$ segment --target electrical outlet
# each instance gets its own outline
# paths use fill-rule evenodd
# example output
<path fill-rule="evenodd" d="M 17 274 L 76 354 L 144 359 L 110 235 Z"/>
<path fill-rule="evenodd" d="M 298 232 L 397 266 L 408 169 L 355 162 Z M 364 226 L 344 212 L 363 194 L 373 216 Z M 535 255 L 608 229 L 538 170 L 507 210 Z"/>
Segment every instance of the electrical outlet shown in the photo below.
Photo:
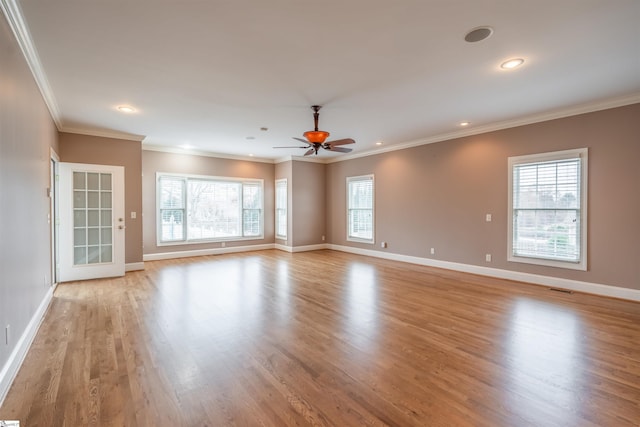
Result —
<path fill-rule="evenodd" d="M 321 238 L 323 242 L 324 240 L 325 242 L 325 237 L 323 234 Z"/>
<path fill-rule="evenodd" d="M 381 247 L 383 248 L 387 248 L 387 242 L 381 242 Z"/>
<path fill-rule="evenodd" d="M 486 254 L 485 257 L 486 262 L 491 262 L 492 258 L 491 254 Z"/>
<path fill-rule="evenodd" d="M 486 222 L 491 222 L 492 220 L 492 214 L 488 213 L 490 214 L 486 214 L 486 218 L 485 216 Z"/>
<path fill-rule="evenodd" d="M 435 254 L 435 248 L 430 248 L 430 254 L 433 255 Z"/>

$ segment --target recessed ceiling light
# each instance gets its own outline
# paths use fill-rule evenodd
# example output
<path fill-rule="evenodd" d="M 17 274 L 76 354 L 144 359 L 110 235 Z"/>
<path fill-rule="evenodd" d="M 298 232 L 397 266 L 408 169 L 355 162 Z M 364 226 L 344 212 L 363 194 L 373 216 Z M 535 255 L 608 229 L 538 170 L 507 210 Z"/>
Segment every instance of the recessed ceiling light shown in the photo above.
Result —
<path fill-rule="evenodd" d="M 473 43 L 478 42 L 486 39 L 493 34 L 493 28 L 486 26 L 481 26 L 471 30 L 466 34 L 464 38 L 466 42 Z"/>
<path fill-rule="evenodd" d="M 520 58 L 515 58 L 504 62 L 499 66 L 503 69 L 507 69 L 508 70 L 516 68 L 520 66 L 524 63 L 524 59 Z"/>
<path fill-rule="evenodd" d="M 471 122 L 465 121 L 463 121 L 459 123 L 459 126 L 465 127 L 471 124 L 469 123 Z"/>
<path fill-rule="evenodd" d="M 252 153 L 250 153 L 249 156 L 252 157 L 255 155 Z"/>
<path fill-rule="evenodd" d="M 247 135 L 246 140 L 254 140 L 257 139 L 253 136 L 248 136 Z"/>
<path fill-rule="evenodd" d="M 127 105 L 121 105 L 116 108 L 121 112 L 126 113 L 132 113 L 136 111 L 135 108 L 132 107 Z"/>
<path fill-rule="evenodd" d="M 194 146 L 190 144 L 181 144 L 183 145 L 179 145 L 179 147 L 185 150 L 189 150 L 194 148 Z"/>
<path fill-rule="evenodd" d="M 377 141 L 379 142 L 374 143 L 379 146 L 384 144 L 383 143 L 382 141 Z"/>
<path fill-rule="evenodd" d="M 260 130 L 263 131 L 268 131 L 268 127 L 261 127 Z"/>

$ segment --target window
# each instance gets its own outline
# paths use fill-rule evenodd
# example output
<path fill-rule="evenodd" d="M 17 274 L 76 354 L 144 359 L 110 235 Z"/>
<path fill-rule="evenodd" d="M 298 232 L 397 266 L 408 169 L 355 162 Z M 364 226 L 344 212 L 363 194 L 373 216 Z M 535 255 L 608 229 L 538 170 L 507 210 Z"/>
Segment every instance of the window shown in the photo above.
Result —
<path fill-rule="evenodd" d="M 240 179 L 158 174 L 159 225 L 158 238 L 159 243 L 175 243 L 201 241 L 238 240 L 263 237 L 263 180 L 248 180 Z"/>
<path fill-rule="evenodd" d="M 509 158 L 509 261 L 521 262 L 582 270 L 586 270 L 586 242 L 587 148 L 557 152 Z"/>
<path fill-rule="evenodd" d="M 275 203 L 276 207 L 275 218 L 276 222 L 275 226 L 276 230 L 276 238 L 286 240 L 287 238 L 287 179 L 276 180 L 275 189 Z"/>
<path fill-rule="evenodd" d="M 373 213 L 374 199 L 374 179 L 373 175 L 365 175 L 367 176 L 347 177 L 347 240 L 369 243 L 374 243 L 374 217 Z"/>

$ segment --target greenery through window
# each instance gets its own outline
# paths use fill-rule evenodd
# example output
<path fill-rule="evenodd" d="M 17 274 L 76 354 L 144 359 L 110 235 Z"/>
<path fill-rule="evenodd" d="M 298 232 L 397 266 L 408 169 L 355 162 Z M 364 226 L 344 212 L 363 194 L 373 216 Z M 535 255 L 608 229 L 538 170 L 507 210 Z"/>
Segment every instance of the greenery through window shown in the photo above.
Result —
<path fill-rule="evenodd" d="M 510 261 L 516 261 L 580 269 L 585 268 L 586 212 L 584 208 L 586 195 L 586 150 L 572 150 L 568 151 L 510 158 Z"/>
<path fill-rule="evenodd" d="M 158 174 L 158 186 L 159 214 L 158 239 L 160 243 L 203 241 L 233 240 L 263 237 L 263 180 L 255 180 Z"/>

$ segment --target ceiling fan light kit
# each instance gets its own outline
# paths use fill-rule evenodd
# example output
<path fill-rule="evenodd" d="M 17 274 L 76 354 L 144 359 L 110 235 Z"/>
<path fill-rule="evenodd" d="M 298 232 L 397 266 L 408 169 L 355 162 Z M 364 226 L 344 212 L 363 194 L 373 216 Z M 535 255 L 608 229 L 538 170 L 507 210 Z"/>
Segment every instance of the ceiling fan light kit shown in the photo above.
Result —
<path fill-rule="evenodd" d="M 318 126 L 319 114 L 319 110 L 323 107 L 316 105 L 311 107 L 314 112 L 314 130 L 305 132 L 303 135 L 307 140 L 295 137 L 292 138 L 306 144 L 305 146 L 272 147 L 275 148 L 303 148 L 308 149 L 303 156 L 307 156 L 315 153 L 317 156 L 319 148 L 344 153 L 352 152 L 352 149 L 337 146 L 341 145 L 352 144 L 356 142 L 353 139 L 349 138 L 325 142 L 330 135 L 330 133 L 325 131 L 319 130 Z"/>
<path fill-rule="evenodd" d="M 311 143 L 324 143 L 327 138 L 330 134 L 329 132 L 316 130 L 314 131 L 310 131 L 304 132 L 303 136 Z"/>

